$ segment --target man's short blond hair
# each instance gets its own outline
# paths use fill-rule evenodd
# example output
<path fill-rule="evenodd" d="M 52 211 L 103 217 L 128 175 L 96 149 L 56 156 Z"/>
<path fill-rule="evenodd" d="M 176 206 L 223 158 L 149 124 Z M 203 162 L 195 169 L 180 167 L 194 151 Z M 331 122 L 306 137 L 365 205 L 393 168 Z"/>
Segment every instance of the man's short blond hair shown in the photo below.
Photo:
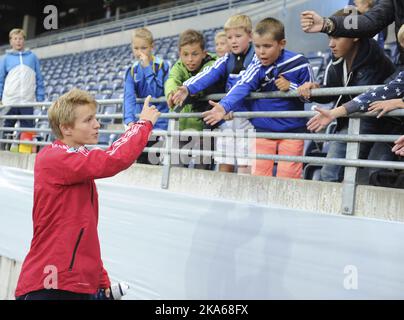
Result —
<path fill-rule="evenodd" d="M 219 38 L 223 37 L 227 39 L 225 31 L 220 31 L 216 33 L 215 38 L 215 43 Z"/>
<path fill-rule="evenodd" d="M 149 29 L 145 28 L 137 28 L 139 29 L 135 29 L 132 35 L 132 42 L 135 38 L 139 38 L 145 40 L 151 45 L 153 45 L 154 41 L 153 35 Z"/>
<path fill-rule="evenodd" d="M 18 34 L 22 35 L 24 39 L 26 38 L 26 34 L 24 30 L 19 28 L 16 28 L 12 29 L 9 33 L 9 37 L 10 41 L 11 39 L 14 35 L 18 35 Z"/>
<path fill-rule="evenodd" d="M 398 32 L 397 37 L 398 40 L 402 47 L 404 47 L 404 24 L 402 24 Z"/>
<path fill-rule="evenodd" d="M 58 98 L 51 106 L 48 111 L 48 116 L 51 128 L 53 132 L 58 139 L 64 139 L 63 135 L 60 129 L 60 125 L 74 126 L 75 118 L 76 120 L 75 109 L 79 106 L 88 105 L 96 109 L 97 104 L 93 96 L 87 92 L 79 89 L 73 88 L 68 92 Z"/>
<path fill-rule="evenodd" d="M 226 22 L 224 26 L 224 31 L 226 32 L 231 29 L 240 28 L 244 29 L 247 33 L 251 33 L 252 31 L 252 22 L 249 16 L 245 15 L 234 15 L 229 18 Z"/>
<path fill-rule="evenodd" d="M 285 38 L 285 31 L 283 23 L 275 18 L 270 17 L 262 20 L 255 26 L 254 30 L 254 34 L 256 34 L 261 37 L 267 35 L 271 35 L 273 39 L 273 40 L 278 41 L 284 40 Z"/>

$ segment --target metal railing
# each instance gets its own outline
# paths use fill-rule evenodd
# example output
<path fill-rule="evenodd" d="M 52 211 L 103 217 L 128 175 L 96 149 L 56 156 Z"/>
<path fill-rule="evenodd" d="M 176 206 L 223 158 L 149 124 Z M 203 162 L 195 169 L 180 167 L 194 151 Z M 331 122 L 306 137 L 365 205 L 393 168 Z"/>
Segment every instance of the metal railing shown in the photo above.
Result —
<path fill-rule="evenodd" d="M 399 169 L 404 171 L 404 163 L 392 161 L 382 161 L 358 159 L 359 153 L 359 142 L 393 142 L 400 136 L 394 135 L 385 135 L 373 134 L 359 135 L 360 119 L 375 116 L 364 113 L 357 113 L 349 116 L 348 134 L 283 133 L 257 132 L 252 133 L 254 138 L 327 141 L 342 141 L 347 142 L 346 159 L 300 156 L 294 156 L 259 154 L 241 155 L 245 158 L 307 163 L 320 165 L 329 164 L 345 166 L 345 172 L 342 190 L 342 214 L 354 215 L 354 209 L 356 190 L 356 180 L 358 167 Z M 239 137 L 250 138 L 244 133 L 237 132 L 199 131 L 178 131 L 179 120 L 183 118 L 201 118 L 203 113 L 167 113 L 160 116 L 169 119 L 168 130 L 153 130 L 152 136 L 165 136 L 165 147 L 157 148 L 153 147 L 145 148 L 145 152 L 158 152 L 164 155 L 163 160 L 162 188 L 168 188 L 172 164 L 171 159 L 172 154 L 195 156 L 213 156 L 238 157 L 239 155 L 207 150 L 179 149 L 175 147 L 174 139 L 180 139 L 180 137 Z M 234 118 L 254 118 L 258 117 L 281 118 L 308 118 L 314 116 L 318 112 L 310 111 L 282 111 L 278 112 L 234 112 Z M 353 95 L 362 93 L 367 90 L 372 89 L 379 86 L 362 86 L 360 87 L 312 89 L 312 96 L 324 96 Z M 285 98 L 298 97 L 297 92 L 289 92 L 252 93 L 247 99 L 251 99 L 281 97 Z M 31 119 L 46 120 L 48 115 L 3 115 L 10 106 L 4 106 L 0 120 L 11 119 L 17 120 L 24 119 Z M 21 132 L 28 131 L 48 134 L 52 131 L 48 128 L 14 128 L 0 127 L 0 131 L 14 131 Z M 27 141 L 7 139 L 0 139 L 0 143 L 18 143 L 38 145 L 42 146 L 52 143 L 48 141 Z M 45 109 L 50 106 L 52 102 L 40 102 L 36 103 L 13 105 L 20 108 L 36 106 Z M 97 119 L 122 119 L 122 113 L 113 114 L 96 114 Z M 98 105 L 119 104 L 123 103 L 121 99 L 98 100 Z M 217 100 L 224 96 L 222 93 L 201 97 L 201 100 Z M 99 134 L 121 134 L 125 130 L 100 130 Z M 384 116 L 397 116 L 404 117 L 404 110 L 395 110 Z M 166 98 L 160 98 L 152 99 L 152 103 L 164 102 Z M 137 99 L 140 104 L 145 99 Z"/>

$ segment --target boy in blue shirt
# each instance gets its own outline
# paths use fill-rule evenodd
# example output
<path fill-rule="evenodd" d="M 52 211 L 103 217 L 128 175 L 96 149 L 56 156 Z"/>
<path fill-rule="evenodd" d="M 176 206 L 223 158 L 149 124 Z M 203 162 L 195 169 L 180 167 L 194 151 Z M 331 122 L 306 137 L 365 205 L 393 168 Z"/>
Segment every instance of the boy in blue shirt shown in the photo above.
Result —
<path fill-rule="evenodd" d="M 132 46 L 133 54 L 137 61 L 131 67 L 127 69 L 125 77 L 123 111 L 124 117 L 124 122 L 126 126 L 131 126 L 139 120 L 135 115 L 141 112 L 143 105 L 142 103 L 136 103 L 136 98 L 144 98 L 150 95 L 154 98 L 164 96 L 164 84 L 168 78 L 169 70 L 169 63 L 152 55 L 154 41 L 152 33 L 146 28 L 135 29 L 132 39 Z M 137 163 L 156 164 L 158 156 L 151 158 L 151 154 L 144 153 L 138 158 Z M 155 124 L 154 129 L 161 130 L 167 130 L 168 123 L 168 119 L 160 118 Z M 155 104 L 159 112 L 164 113 L 168 112 L 167 102 Z M 156 146 L 162 146 L 162 137 L 157 137 L 158 140 L 157 144 L 154 140 L 149 141 L 146 147 Z"/>
<path fill-rule="evenodd" d="M 178 88 L 173 98 L 176 104 L 182 104 L 188 95 L 193 95 L 221 81 L 225 83 L 225 91 L 227 92 L 232 88 L 245 72 L 254 55 L 254 49 L 251 43 L 252 23 L 250 18 L 245 15 L 236 15 L 229 18 L 224 25 L 225 35 L 231 51 L 215 62 L 213 66 L 205 69 L 200 73 L 184 82 L 182 86 Z M 248 154 L 248 140 L 243 138 L 219 137 L 216 140 L 216 151 L 221 152 L 243 154 Z M 235 119 L 227 121 L 219 126 L 222 131 L 236 131 L 252 129 L 251 123 L 246 119 Z M 219 171 L 228 172 L 233 172 L 236 164 L 233 157 L 221 157 L 214 157 L 219 166 Z M 237 157 L 238 173 L 249 173 L 248 159 Z M 238 111 L 247 110 L 242 104 L 238 107 Z"/>
<path fill-rule="evenodd" d="M 240 102 L 252 92 L 257 91 L 267 92 L 272 91 L 282 91 L 295 90 L 301 85 L 312 78 L 312 72 L 309 62 L 304 56 L 292 52 L 285 49 L 286 42 L 283 23 L 273 18 L 266 18 L 258 23 L 253 32 L 253 40 L 256 55 L 243 76 L 219 103 L 209 102 L 214 108 L 204 113 L 204 121 L 211 125 L 215 124 L 223 118 L 225 114 L 234 110 Z M 255 139 L 256 154 L 275 154 L 291 156 L 299 156 L 303 155 L 304 140 L 291 140 Z M 254 118 L 250 120 L 257 132 L 305 132 L 305 120 L 301 118 Z M 272 98 L 270 99 L 260 99 L 252 100 L 250 107 L 251 111 L 299 111 L 304 110 L 304 102 L 297 98 Z M 302 171 L 302 163 L 279 161 L 277 169 L 277 177 L 300 178 Z M 272 176 L 274 162 L 270 160 L 257 160 L 253 164 L 253 175 Z"/>

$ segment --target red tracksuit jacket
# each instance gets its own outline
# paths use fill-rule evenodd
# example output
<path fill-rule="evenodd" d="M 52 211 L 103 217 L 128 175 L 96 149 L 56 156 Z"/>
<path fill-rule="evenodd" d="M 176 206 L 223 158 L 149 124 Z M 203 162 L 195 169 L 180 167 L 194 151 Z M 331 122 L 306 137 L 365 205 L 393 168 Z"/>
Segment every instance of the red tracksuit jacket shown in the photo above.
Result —
<path fill-rule="evenodd" d="M 98 196 L 94 179 L 110 177 L 131 166 L 144 149 L 152 129 L 151 122 L 139 121 L 127 131 L 105 151 L 97 148 L 90 151 L 83 146 L 77 149 L 71 148 L 59 141 L 55 141 L 51 146 L 45 147 L 36 157 L 34 175 L 33 237 L 30 250 L 23 264 L 15 293 L 16 297 L 38 290 L 50 287 L 71 292 L 93 294 L 100 288 L 106 288 L 110 286 L 108 275 L 103 266 L 97 229 L 98 219 Z"/>

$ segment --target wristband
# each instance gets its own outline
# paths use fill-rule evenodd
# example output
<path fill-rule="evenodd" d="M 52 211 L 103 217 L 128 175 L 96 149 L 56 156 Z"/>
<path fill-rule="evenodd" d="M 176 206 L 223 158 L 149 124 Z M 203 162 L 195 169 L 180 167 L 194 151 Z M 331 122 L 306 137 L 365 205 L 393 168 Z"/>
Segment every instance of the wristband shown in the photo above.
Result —
<path fill-rule="evenodd" d="M 334 31 L 335 27 L 334 23 L 331 19 L 324 17 L 323 20 L 323 26 L 321 32 L 325 33 L 329 35 Z"/>

